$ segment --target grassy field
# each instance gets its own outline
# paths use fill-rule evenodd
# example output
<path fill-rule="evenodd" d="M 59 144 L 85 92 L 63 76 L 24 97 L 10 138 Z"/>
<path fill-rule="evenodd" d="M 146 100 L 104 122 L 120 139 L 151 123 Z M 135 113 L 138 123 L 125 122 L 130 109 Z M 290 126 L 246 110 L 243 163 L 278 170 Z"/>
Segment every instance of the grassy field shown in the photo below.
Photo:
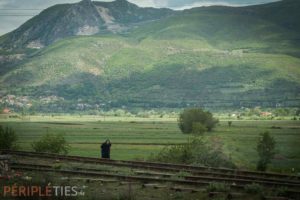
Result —
<path fill-rule="evenodd" d="M 32 141 L 37 140 L 44 134 L 49 133 L 63 133 L 71 147 L 69 154 L 96 157 L 100 156 L 100 143 L 109 138 L 113 144 L 111 153 L 112 159 L 123 159 L 127 160 L 136 159 L 147 159 L 152 154 L 158 153 L 161 149 L 167 145 L 177 144 L 186 142 L 190 136 L 182 134 L 178 128 L 175 118 L 164 118 L 166 119 L 152 118 L 148 119 L 142 118 L 92 117 L 93 116 L 74 117 L 70 116 L 52 117 L 43 117 L 32 117 L 26 120 L 20 120 L 0 119 L 0 125 L 12 127 L 16 132 L 19 138 L 18 143 L 21 150 L 32 150 L 31 145 Z M 300 121 L 283 120 L 271 121 L 266 120 L 256 121 L 247 120 L 239 121 L 233 121 L 233 125 L 229 127 L 225 119 L 219 125 L 214 132 L 204 135 L 210 140 L 215 140 L 220 141 L 223 145 L 223 151 L 232 158 L 235 163 L 241 168 L 248 169 L 254 169 L 257 160 L 256 145 L 260 132 L 269 131 L 276 141 L 277 153 L 269 170 L 287 172 L 292 172 L 293 167 L 296 173 L 300 171 L 300 149 L 299 145 L 300 137 Z"/>

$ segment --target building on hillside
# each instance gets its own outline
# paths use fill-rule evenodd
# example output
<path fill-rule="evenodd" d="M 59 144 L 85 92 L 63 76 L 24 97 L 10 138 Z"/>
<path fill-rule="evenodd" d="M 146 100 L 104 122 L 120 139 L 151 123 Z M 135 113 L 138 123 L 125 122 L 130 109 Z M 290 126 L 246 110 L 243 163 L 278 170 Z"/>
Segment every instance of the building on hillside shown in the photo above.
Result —
<path fill-rule="evenodd" d="M 10 114 L 11 113 L 10 109 L 6 108 L 5 107 L 2 111 L 2 114 Z"/>
<path fill-rule="evenodd" d="M 262 112 L 261 111 L 260 116 L 265 117 L 272 116 L 272 113 L 270 112 Z"/>

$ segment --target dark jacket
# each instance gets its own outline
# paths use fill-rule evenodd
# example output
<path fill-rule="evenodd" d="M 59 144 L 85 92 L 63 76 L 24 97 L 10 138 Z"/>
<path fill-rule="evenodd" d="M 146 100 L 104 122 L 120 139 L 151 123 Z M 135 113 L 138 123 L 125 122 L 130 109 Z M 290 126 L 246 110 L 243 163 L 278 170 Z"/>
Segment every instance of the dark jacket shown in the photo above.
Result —
<path fill-rule="evenodd" d="M 109 160 L 110 156 L 110 151 L 111 143 L 106 143 L 106 142 L 102 144 L 101 147 L 101 152 L 102 158 L 108 158 Z"/>

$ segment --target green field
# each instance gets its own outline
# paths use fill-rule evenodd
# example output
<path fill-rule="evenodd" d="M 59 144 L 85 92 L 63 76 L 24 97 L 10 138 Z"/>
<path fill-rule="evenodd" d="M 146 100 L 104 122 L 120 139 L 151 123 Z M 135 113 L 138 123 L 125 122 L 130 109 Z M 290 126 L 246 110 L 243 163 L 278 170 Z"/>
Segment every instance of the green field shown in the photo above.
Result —
<path fill-rule="evenodd" d="M 191 136 L 182 134 L 178 128 L 175 118 L 167 118 L 162 121 L 162 119 L 154 118 L 146 119 L 140 118 L 94 117 L 90 116 L 76 117 L 32 117 L 26 120 L 18 120 L 2 119 L 0 125 L 12 127 L 16 132 L 18 136 L 18 145 L 21 150 L 31 150 L 31 142 L 37 140 L 44 134 L 49 133 L 63 133 L 71 147 L 69 154 L 96 157 L 100 156 L 100 143 L 109 138 L 113 144 L 111 153 L 112 159 L 123 159 L 127 160 L 138 159 L 140 160 L 149 158 L 151 154 L 157 154 L 164 146 L 174 144 L 185 143 Z M 277 153 L 270 167 L 271 171 L 292 172 L 293 167 L 296 173 L 300 171 L 300 149 L 299 145 L 300 137 L 300 121 L 281 120 L 273 121 L 264 120 L 258 121 L 245 120 L 241 121 L 233 121 L 232 127 L 228 127 L 226 120 L 220 122 L 219 126 L 211 133 L 206 133 L 205 137 L 215 142 L 220 142 L 223 146 L 223 151 L 232 158 L 235 163 L 241 168 L 246 169 L 255 169 L 255 165 L 257 160 L 256 145 L 260 133 L 264 131 L 269 131 L 276 141 Z"/>

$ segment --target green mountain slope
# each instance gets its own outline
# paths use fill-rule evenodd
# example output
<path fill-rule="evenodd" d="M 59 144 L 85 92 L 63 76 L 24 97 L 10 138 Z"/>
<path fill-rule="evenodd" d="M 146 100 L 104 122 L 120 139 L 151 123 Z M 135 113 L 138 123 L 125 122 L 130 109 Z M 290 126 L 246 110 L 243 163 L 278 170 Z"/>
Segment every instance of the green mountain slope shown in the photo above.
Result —
<path fill-rule="evenodd" d="M 29 96 L 38 111 L 59 110 L 93 109 L 100 105 L 105 108 L 120 107 L 141 107 L 145 108 L 168 107 L 202 106 L 212 108 L 232 108 L 260 106 L 268 107 L 283 106 L 300 106 L 300 57 L 300 49 L 297 43 L 298 31 L 298 26 L 286 27 L 284 23 L 262 17 L 263 7 L 272 7 L 276 13 L 277 3 L 267 5 L 240 8 L 220 7 L 197 8 L 181 12 L 173 16 L 142 25 L 125 35 L 85 36 L 68 38 L 55 43 L 39 51 L 34 55 L 0 77 L 2 95 L 13 94 L 20 96 Z M 65 98 L 57 102 L 42 102 L 42 98 L 54 96 Z M 296 1 L 284 1 L 279 4 L 288 4 Z"/>

